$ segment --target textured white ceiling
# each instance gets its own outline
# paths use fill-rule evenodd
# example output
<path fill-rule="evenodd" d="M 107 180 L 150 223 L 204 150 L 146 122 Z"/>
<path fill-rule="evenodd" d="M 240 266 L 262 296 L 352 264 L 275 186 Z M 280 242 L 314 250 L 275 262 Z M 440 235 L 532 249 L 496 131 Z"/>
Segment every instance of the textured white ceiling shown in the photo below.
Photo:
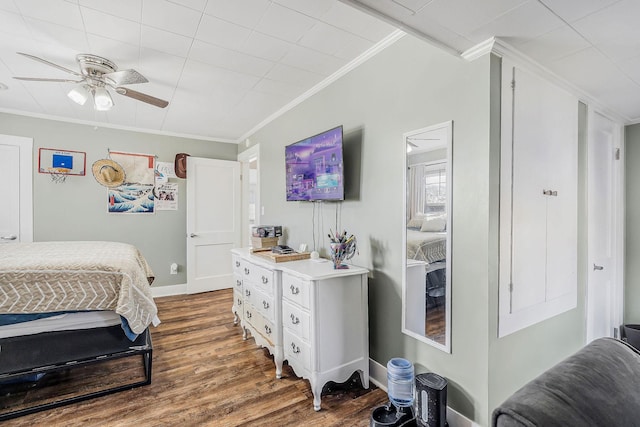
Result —
<path fill-rule="evenodd" d="M 460 54 L 492 37 L 498 37 L 570 84 L 576 87 L 627 124 L 640 122 L 640 0 L 340 0 L 386 20 L 396 26 L 435 42 L 455 54 Z"/>
<path fill-rule="evenodd" d="M 0 83 L 9 87 L 0 91 L 0 111 L 225 141 L 239 141 L 270 117 L 380 43 L 394 39 L 396 28 L 415 33 L 457 56 L 492 37 L 499 37 L 582 91 L 627 123 L 640 122 L 640 0 L 123 0 L 0 0 Z M 113 93 L 116 105 L 110 112 L 97 112 L 88 104 L 80 107 L 66 97 L 70 84 L 17 81 L 12 76 L 65 78 L 71 75 L 16 54 L 19 50 L 75 70 L 75 54 L 92 53 L 113 60 L 121 69 L 134 68 L 150 81 L 130 88 L 170 101 L 169 107 L 161 109 Z"/>
<path fill-rule="evenodd" d="M 0 111 L 87 122 L 216 140 L 236 141 L 284 106 L 327 78 L 394 32 L 395 28 L 380 20 L 335 0 L 0 0 L 0 83 L 8 86 L 8 90 L 0 90 Z M 11 77 L 18 76 L 54 78 L 75 78 L 66 72 L 15 54 L 19 51 L 34 55 L 73 70 L 78 70 L 74 55 L 81 53 L 100 55 L 116 63 L 120 69 L 134 68 L 148 79 L 150 83 L 131 85 L 132 89 L 170 101 L 169 107 L 162 109 L 112 93 L 116 105 L 109 112 L 96 112 L 89 103 L 79 107 L 65 95 L 74 84 L 18 81 Z"/>

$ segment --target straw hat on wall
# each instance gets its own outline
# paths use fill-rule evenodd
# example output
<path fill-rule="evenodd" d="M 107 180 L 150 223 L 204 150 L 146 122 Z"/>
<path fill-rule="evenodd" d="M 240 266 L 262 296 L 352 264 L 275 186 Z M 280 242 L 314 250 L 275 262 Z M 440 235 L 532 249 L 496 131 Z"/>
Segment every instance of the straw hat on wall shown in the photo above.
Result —
<path fill-rule="evenodd" d="M 95 162 L 92 167 L 93 175 L 97 182 L 104 186 L 111 188 L 119 186 L 123 184 L 125 179 L 125 172 L 121 165 L 110 159 L 102 159 Z"/>

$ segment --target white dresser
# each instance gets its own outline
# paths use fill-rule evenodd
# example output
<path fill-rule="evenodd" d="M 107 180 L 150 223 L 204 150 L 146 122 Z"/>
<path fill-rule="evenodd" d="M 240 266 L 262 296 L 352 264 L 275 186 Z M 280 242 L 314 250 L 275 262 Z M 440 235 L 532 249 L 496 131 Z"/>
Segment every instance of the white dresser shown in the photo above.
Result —
<path fill-rule="evenodd" d="M 345 382 L 354 372 L 358 372 L 364 387 L 369 388 L 368 321 L 368 270 L 351 265 L 349 269 L 335 270 L 331 262 L 319 262 L 308 260 L 274 263 L 251 253 L 245 249 L 232 249 L 236 280 L 232 310 L 243 327 L 256 336 L 256 343 L 268 348 L 274 356 L 276 367 L 276 377 L 280 377 L 282 366 L 281 352 L 297 375 L 309 380 L 314 397 L 314 410 L 320 410 L 322 388 L 328 381 Z M 254 288 L 263 289 L 269 285 L 260 286 L 262 276 L 273 279 L 272 286 L 274 322 L 270 324 L 261 310 L 262 299 L 252 299 Z M 270 340 L 265 337 L 265 325 L 271 328 Z M 260 276 L 253 276 L 253 271 L 257 271 Z M 257 310 L 261 317 L 254 316 Z M 250 286 L 247 295 L 247 282 Z"/>
<path fill-rule="evenodd" d="M 232 256 L 234 279 L 234 293 L 232 309 L 234 316 L 234 324 L 240 323 L 243 330 L 243 338 L 247 340 L 247 331 L 253 336 L 257 345 L 267 348 L 274 357 L 276 368 L 276 377 L 280 379 L 282 371 L 283 355 L 281 317 L 281 286 L 279 285 L 280 271 L 276 270 L 245 251 L 232 250 Z"/>

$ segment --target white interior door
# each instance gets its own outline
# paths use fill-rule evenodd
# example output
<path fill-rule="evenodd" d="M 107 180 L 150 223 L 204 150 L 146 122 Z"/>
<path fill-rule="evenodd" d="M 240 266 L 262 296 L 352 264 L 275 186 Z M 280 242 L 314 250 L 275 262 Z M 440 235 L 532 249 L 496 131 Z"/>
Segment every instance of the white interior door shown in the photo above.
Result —
<path fill-rule="evenodd" d="M 241 246 L 241 211 L 240 166 L 239 162 L 192 157 L 187 158 L 187 293 L 195 293 L 232 287 L 232 267 L 230 249 Z"/>
<path fill-rule="evenodd" d="M 587 342 L 602 337 L 615 335 L 615 328 L 620 327 L 622 287 L 617 279 L 618 259 L 621 255 L 618 246 L 617 230 L 620 207 L 618 196 L 622 186 L 619 181 L 620 159 L 620 134 L 616 124 L 598 113 L 592 112 L 589 117 L 588 158 L 588 261 L 587 306 Z"/>
<path fill-rule="evenodd" d="M 251 231 L 252 227 L 260 224 L 261 209 L 260 200 L 259 165 L 259 145 L 255 145 L 238 155 L 238 160 L 241 164 L 242 182 L 242 234 L 241 238 L 242 246 L 251 246 Z"/>
<path fill-rule="evenodd" d="M 32 190 L 32 139 L 23 137 L 0 135 L 0 182 L 5 183 L 2 200 L 2 209 L 0 209 L 0 244 L 16 242 L 31 242 L 33 237 Z"/>

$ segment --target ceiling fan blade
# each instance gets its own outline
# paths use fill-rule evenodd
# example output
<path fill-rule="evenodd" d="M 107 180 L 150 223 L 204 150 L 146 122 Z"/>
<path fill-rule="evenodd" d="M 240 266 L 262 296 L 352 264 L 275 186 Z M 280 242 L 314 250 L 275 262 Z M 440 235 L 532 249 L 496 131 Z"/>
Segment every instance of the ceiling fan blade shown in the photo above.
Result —
<path fill-rule="evenodd" d="M 102 77 L 108 80 L 108 82 L 113 86 L 118 86 L 132 84 L 147 83 L 148 81 L 145 77 L 135 70 L 131 69 L 127 69 L 104 74 Z"/>
<path fill-rule="evenodd" d="M 50 82 L 71 83 L 79 83 L 84 81 L 82 80 L 60 79 L 45 78 L 25 77 L 13 77 L 14 79 L 26 81 L 37 81 Z"/>
<path fill-rule="evenodd" d="M 82 75 L 81 74 L 77 72 L 49 61 L 43 59 L 26 53 L 21 52 L 17 52 L 17 54 L 24 56 L 31 59 L 45 64 L 58 69 L 77 76 L 82 77 Z"/>
<path fill-rule="evenodd" d="M 140 101 L 162 108 L 168 106 L 169 102 L 146 94 L 123 87 L 116 87 L 115 89 L 117 93 Z"/>

